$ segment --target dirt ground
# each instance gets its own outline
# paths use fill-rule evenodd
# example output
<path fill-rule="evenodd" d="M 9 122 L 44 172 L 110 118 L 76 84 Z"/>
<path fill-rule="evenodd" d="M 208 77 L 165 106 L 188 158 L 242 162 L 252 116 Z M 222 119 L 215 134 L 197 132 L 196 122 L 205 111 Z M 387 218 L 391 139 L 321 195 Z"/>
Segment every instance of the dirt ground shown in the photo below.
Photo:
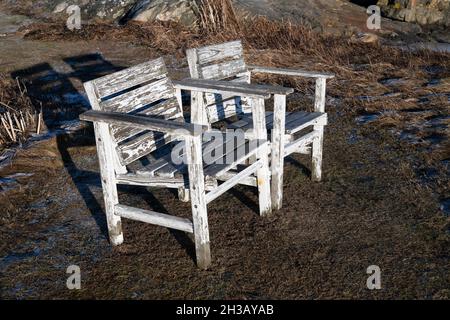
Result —
<path fill-rule="evenodd" d="M 14 45 L 34 51 L 7 55 L 0 65 L 1 70 L 28 81 L 30 96 L 44 105 L 49 133 L 18 149 L 11 163 L 0 168 L 0 297 L 4 299 L 207 299 L 450 299 L 450 275 L 449 160 L 448 133 L 450 93 L 448 56 L 429 53 L 429 58 L 411 57 L 415 66 L 380 55 L 368 62 L 364 47 L 356 46 L 348 64 L 319 60 L 293 49 L 288 57 L 283 51 L 248 49 L 246 58 L 262 64 L 285 65 L 337 72 L 338 78 L 330 82 L 327 108 L 331 122 L 326 130 L 323 183 L 310 182 L 309 160 L 303 156 L 289 158 L 286 163 L 284 208 L 266 218 L 257 216 L 257 198 L 253 189 L 244 187 L 234 189 L 209 206 L 213 264 L 210 271 L 199 271 L 195 265 L 193 240 L 183 233 L 132 221 L 124 220 L 125 245 L 114 248 L 108 243 L 93 132 L 88 126 L 75 120 L 79 113 L 89 108 L 82 93 L 81 82 L 159 56 L 163 50 L 133 43 L 89 39 L 65 41 L 23 40 L 14 35 L 2 40 L 9 44 L 0 49 L 14 51 Z M 119 190 L 122 203 L 189 218 L 190 206 L 180 202 L 172 191 L 125 187 Z M 300 90 L 289 98 L 289 111 L 312 108 L 312 87 L 305 82 L 285 82 L 277 77 L 257 80 L 291 84 Z M 382 290 L 372 292 L 366 288 L 367 267 L 378 264 L 382 272 Z M 82 286 L 80 291 L 68 291 L 66 268 L 75 264 L 81 268 Z M 181 57 L 166 55 L 165 59 L 174 78 L 182 78 L 187 72 L 186 63 Z"/>

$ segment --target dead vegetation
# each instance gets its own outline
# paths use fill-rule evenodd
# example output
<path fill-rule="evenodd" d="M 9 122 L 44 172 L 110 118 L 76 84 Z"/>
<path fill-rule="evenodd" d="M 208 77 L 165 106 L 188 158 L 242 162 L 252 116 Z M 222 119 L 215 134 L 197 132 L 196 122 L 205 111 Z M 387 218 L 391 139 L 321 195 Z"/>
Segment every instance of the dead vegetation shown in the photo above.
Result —
<path fill-rule="evenodd" d="M 198 23 L 200 28 L 203 32 L 210 33 L 217 33 L 226 30 L 227 32 L 238 33 L 240 29 L 239 26 L 239 22 L 236 13 L 232 4 L 229 0 L 197 0 L 199 14 Z"/>
<path fill-rule="evenodd" d="M 25 141 L 31 132 L 35 132 L 39 134 L 41 130 L 42 118 L 42 110 L 37 112 L 28 95 L 26 87 L 17 79 L 12 79 L 4 74 L 0 74 L 0 151 L 5 147 L 11 144 Z"/>

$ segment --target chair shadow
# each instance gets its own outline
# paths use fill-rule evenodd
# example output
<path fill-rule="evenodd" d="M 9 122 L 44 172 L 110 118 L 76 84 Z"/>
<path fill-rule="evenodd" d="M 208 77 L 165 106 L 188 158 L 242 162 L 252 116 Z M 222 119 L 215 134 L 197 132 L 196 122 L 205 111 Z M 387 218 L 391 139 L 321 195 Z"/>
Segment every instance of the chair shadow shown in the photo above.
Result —
<path fill-rule="evenodd" d="M 46 126 L 49 132 L 61 131 L 65 123 L 77 120 L 81 113 L 91 108 L 84 95 L 79 92 L 72 82 L 77 79 L 84 82 L 124 68 L 113 65 L 97 53 L 84 55 L 76 56 L 63 59 L 65 69 L 70 66 L 70 72 L 58 71 L 48 63 L 43 63 L 24 69 L 12 72 L 11 77 L 21 79 L 26 85 L 28 94 L 34 105 L 42 107 L 43 117 Z M 65 168 L 79 192 L 102 233 L 108 238 L 106 220 L 102 214 L 103 210 L 90 189 L 93 186 L 101 186 L 100 179 L 98 173 L 90 172 L 78 168 L 70 153 L 71 148 L 96 145 L 92 130 L 80 129 L 66 134 L 56 134 L 57 145 Z"/>
<path fill-rule="evenodd" d="M 294 158 L 293 159 L 292 155 L 285 158 L 285 165 L 288 164 L 290 164 L 296 167 L 301 170 L 301 173 L 311 178 L 312 174 L 311 170 Z"/>
<path fill-rule="evenodd" d="M 62 60 L 65 64 L 65 68 L 70 66 L 71 72 L 59 72 L 48 63 L 43 63 L 24 69 L 12 72 L 11 77 L 20 78 L 26 85 L 30 98 L 35 106 L 42 106 L 44 122 L 50 132 L 59 130 L 64 122 L 78 120 L 80 114 L 90 109 L 90 105 L 84 94 L 73 85 L 72 81 L 77 80 L 83 82 L 89 81 L 125 68 L 121 66 L 117 66 L 106 60 L 98 53 L 94 53 L 66 58 Z M 101 188 L 100 173 L 81 169 L 75 162 L 69 149 L 91 146 L 95 146 L 94 132 L 91 127 L 73 131 L 68 134 L 56 134 L 57 144 L 64 166 L 95 221 L 99 229 L 105 237 L 109 238 L 107 225 L 103 207 L 90 188 L 95 187 Z M 170 232 L 191 258 L 195 261 L 195 246 L 192 241 L 185 233 L 169 229 Z M 167 211 L 148 189 L 145 198 L 149 205 L 156 210 L 163 213 L 167 213 Z M 120 186 L 121 191 L 126 190 Z"/>

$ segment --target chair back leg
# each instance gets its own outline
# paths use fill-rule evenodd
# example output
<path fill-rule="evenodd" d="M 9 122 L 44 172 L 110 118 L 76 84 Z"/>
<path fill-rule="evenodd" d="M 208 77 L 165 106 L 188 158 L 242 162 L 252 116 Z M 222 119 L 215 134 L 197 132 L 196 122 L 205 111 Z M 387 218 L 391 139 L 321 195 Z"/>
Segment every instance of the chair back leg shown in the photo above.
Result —
<path fill-rule="evenodd" d="M 317 135 L 313 142 L 312 151 L 312 180 L 316 182 L 320 182 L 322 178 L 322 166 L 323 152 L 324 130 L 324 126 L 318 125 L 313 127 Z"/>

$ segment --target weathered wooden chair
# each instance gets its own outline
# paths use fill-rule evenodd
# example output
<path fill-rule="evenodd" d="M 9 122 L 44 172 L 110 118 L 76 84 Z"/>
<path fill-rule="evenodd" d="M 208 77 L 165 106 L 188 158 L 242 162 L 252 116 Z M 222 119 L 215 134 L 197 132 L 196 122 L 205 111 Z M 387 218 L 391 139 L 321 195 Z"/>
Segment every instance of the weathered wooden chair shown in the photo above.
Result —
<path fill-rule="evenodd" d="M 203 152 L 211 146 L 212 141 L 204 141 L 205 126 L 184 122 L 181 101 L 181 90 L 193 90 L 218 94 L 237 94 L 257 100 L 267 97 L 258 86 L 238 88 L 234 86 L 211 87 L 200 83 L 181 82 L 176 85 L 168 78 L 163 59 L 158 59 L 85 83 L 85 88 L 93 110 L 86 112 L 79 117 L 83 120 L 93 122 L 96 140 L 109 234 L 112 244 L 119 245 L 123 242 L 121 218 L 126 218 L 179 230 L 194 234 L 198 266 L 203 269 L 207 269 L 211 261 L 207 209 L 207 204 L 219 197 L 241 181 L 252 177 L 258 180 L 260 215 L 271 212 L 267 132 L 262 121 L 255 121 L 255 139 L 237 143 L 231 148 L 227 137 L 227 149 L 214 147 L 215 150 L 226 150 L 214 154 L 214 163 L 203 163 Z M 117 185 L 129 185 L 182 189 L 189 193 L 191 199 L 193 222 L 191 220 L 119 204 Z M 264 116 L 264 110 L 255 102 L 253 112 L 258 120 Z M 222 184 L 217 184 L 217 177 L 227 175 L 228 179 Z M 249 157 L 256 157 L 258 162 L 244 166 Z M 242 168 L 230 174 L 230 169 Z"/>
<path fill-rule="evenodd" d="M 283 94 L 274 94 L 274 112 L 266 112 L 266 128 L 270 131 L 271 146 L 272 196 L 272 205 L 274 209 L 282 208 L 284 158 L 294 153 L 312 154 L 312 179 L 319 182 L 322 177 L 322 159 L 324 128 L 327 123 L 327 115 L 325 111 L 326 89 L 326 81 L 335 76 L 327 73 L 309 72 L 301 70 L 271 68 L 251 66 L 247 66 L 245 62 L 241 40 L 227 43 L 188 50 L 187 54 L 191 77 L 195 79 L 223 80 L 236 82 L 251 83 L 251 76 L 252 72 L 304 77 L 316 79 L 315 112 L 286 112 L 286 96 L 294 91 Z M 200 93 L 192 97 L 191 113 L 202 113 L 200 124 L 209 125 L 237 115 L 241 117 L 239 121 L 229 124 L 229 128 L 240 129 L 251 132 L 253 128 L 251 108 L 247 98 L 230 95 L 215 95 Z"/>

